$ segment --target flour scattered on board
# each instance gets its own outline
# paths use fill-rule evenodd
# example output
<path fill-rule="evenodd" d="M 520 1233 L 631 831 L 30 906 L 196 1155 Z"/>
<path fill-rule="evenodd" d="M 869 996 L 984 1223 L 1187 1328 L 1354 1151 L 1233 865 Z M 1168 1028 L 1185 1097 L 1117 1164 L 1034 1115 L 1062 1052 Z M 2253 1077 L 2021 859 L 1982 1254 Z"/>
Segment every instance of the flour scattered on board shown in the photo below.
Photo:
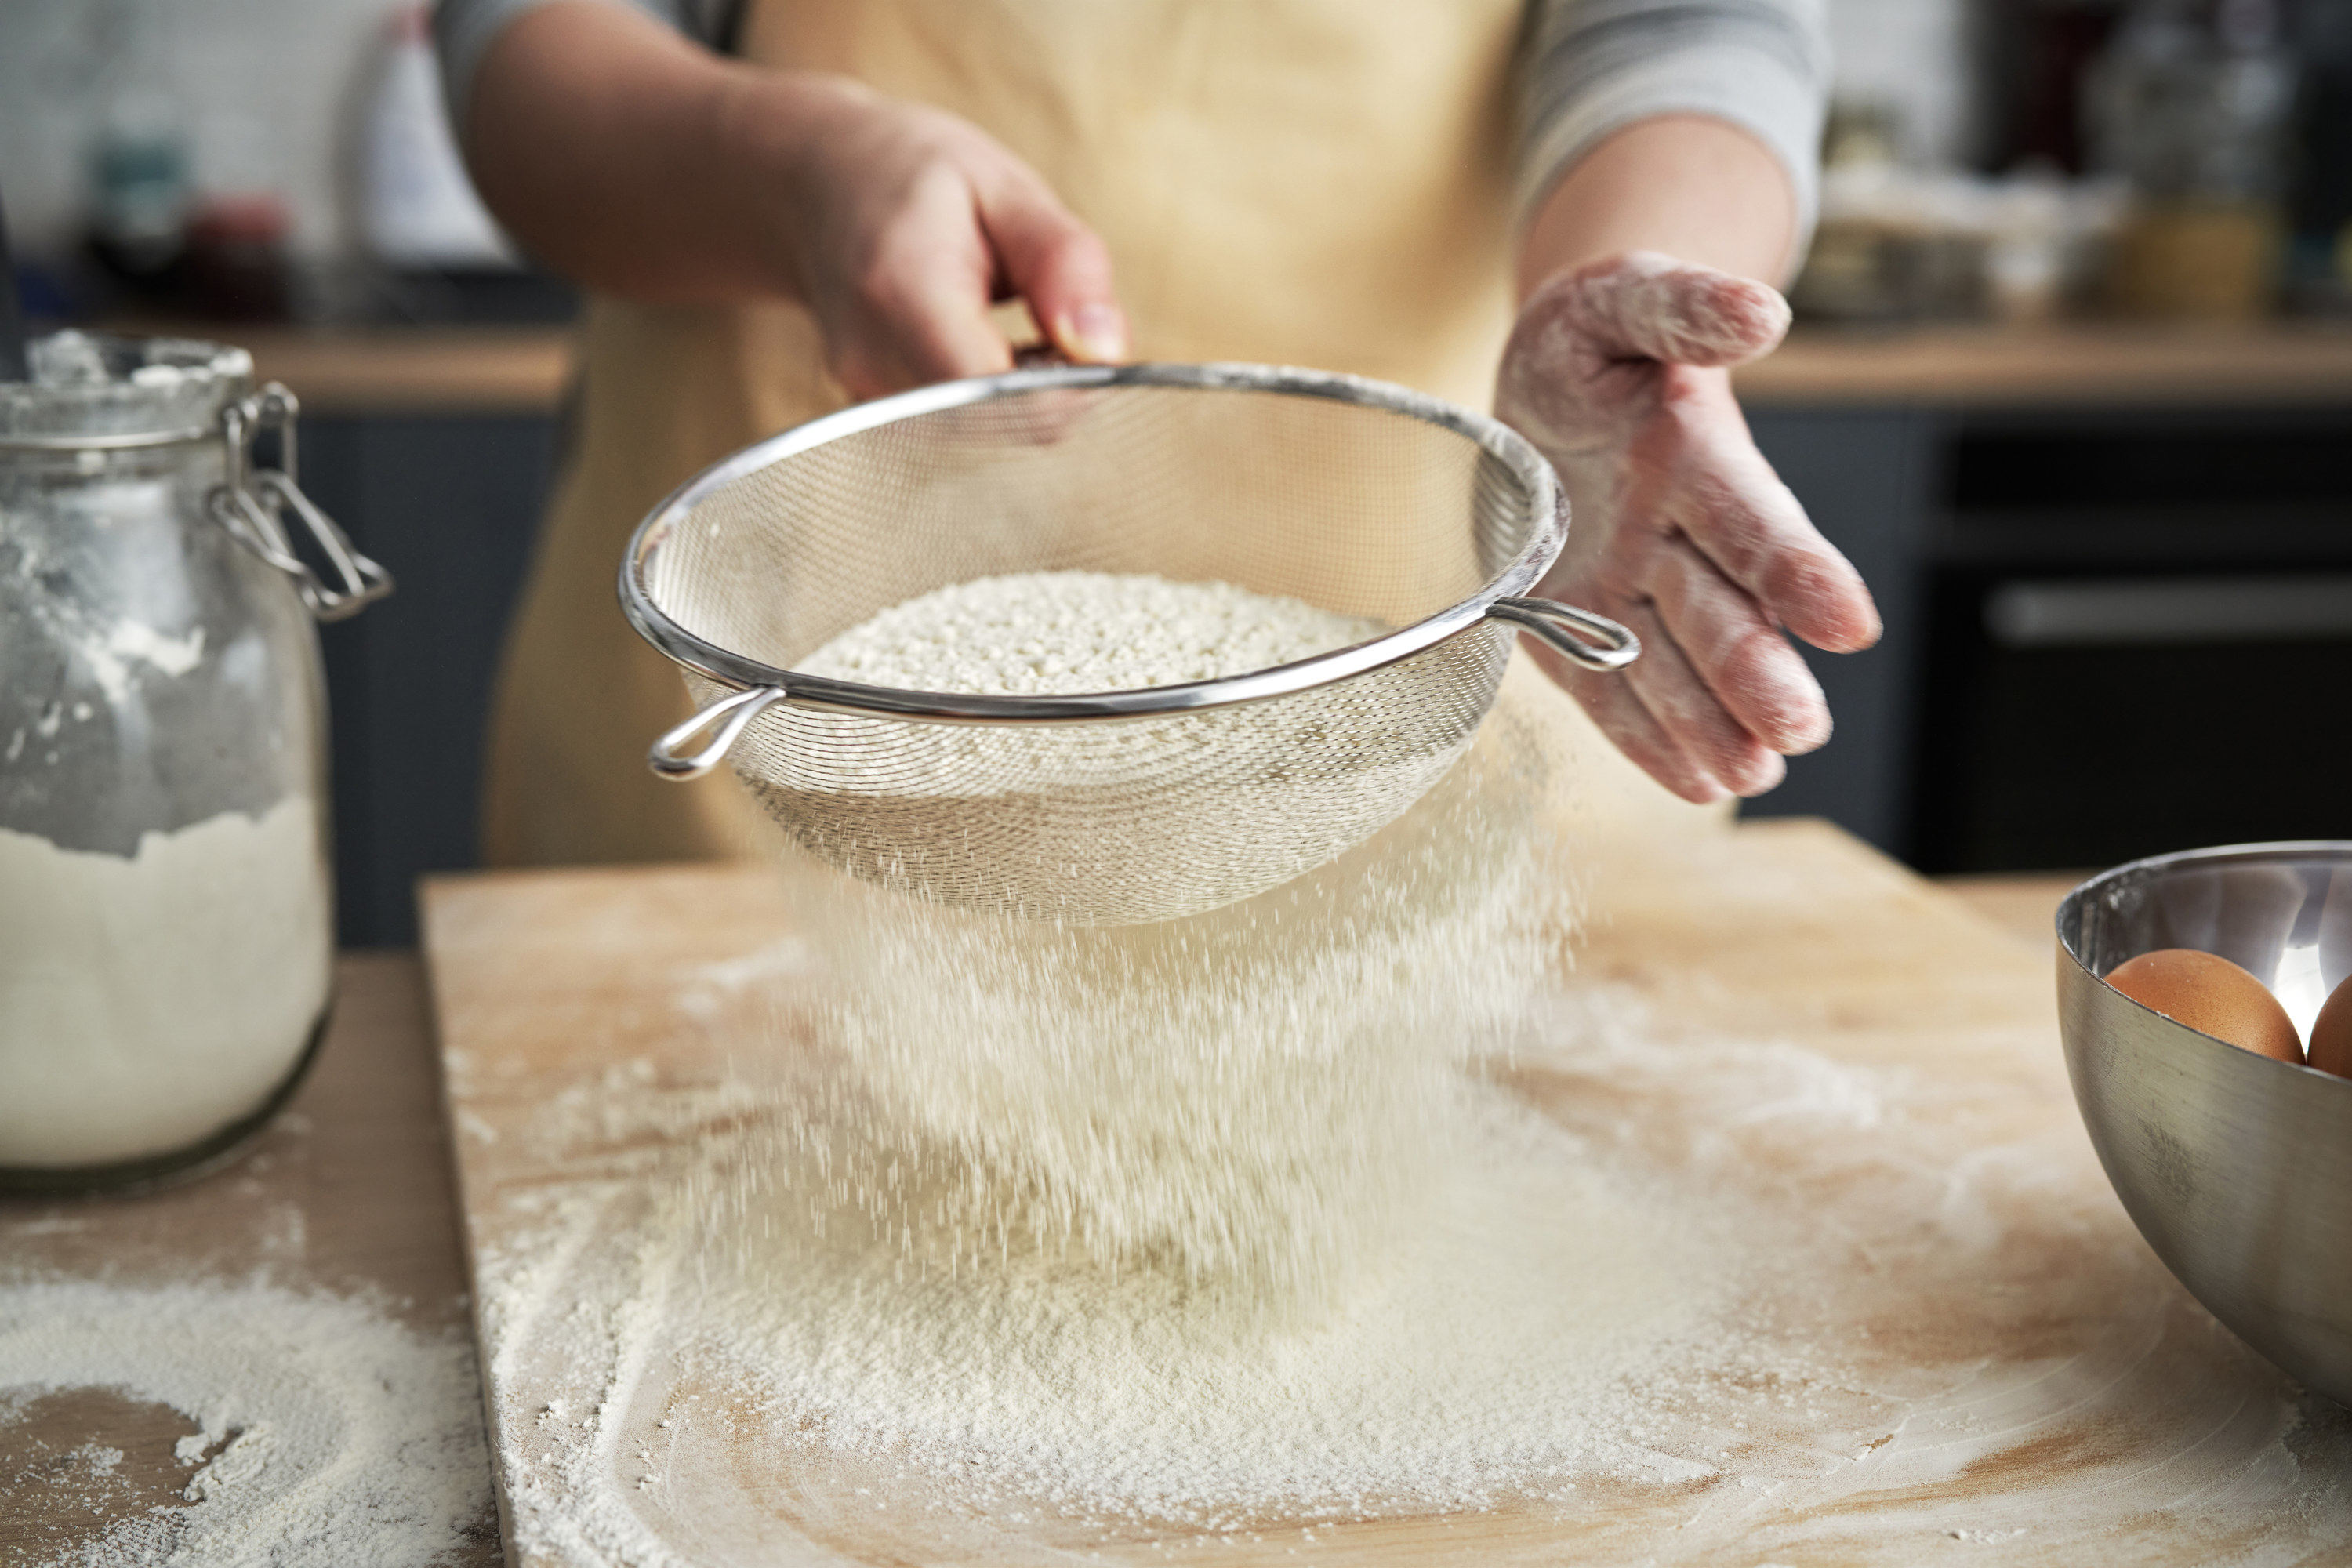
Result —
<path fill-rule="evenodd" d="M 362 1301 L 257 1284 L 187 1283 L 142 1289 L 77 1280 L 30 1279 L 0 1284 L 0 1433 L 44 1394 L 100 1388 L 176 1409 L 198 1428 L 177 1443 L 185 1487 L 174 1503 L 117 1521 L 50 1560 L 84 1568 L 193 1563 L 211 1568 L 410 1568 L 446 1560 L 467 1545 L 489 1509 L 488 1457 L 478 1416 L 474 1357 L 463 1334 L 421 1335 Z M 95 1498 L 113 1482 L 121 1452 L 86 1445 L 58 1473 Z"/>
<path fill-rule="evenodd" d="M 1333 1545 L 1370 1520 L 1501 1510 L 1540 1542 L 1547 1521 L 1575 1521 L 1578 1561 L 1645 1563 L 1912 1559 L 1931 1543 L 2031 1547 L 2053 1563 L 2169 1553 L 2284 1565 L 2352 1548 L 2339 1478 L 2352 1463 L 2352 1423 L 2269 1373 L 2180 1297 L 2135 1240 L 2051 1175 L 2079 1150 L 2024 1145 L 1971 1162 L 1968 1121 L 1909 1075 L 1838 1062 L 1785 1041 L 1662 1037 L 1635 1001 L 1602 987 L 1543 999 L 1544 1024 L 1464 1072 L 1448 1112 L 1466 1154 L 1328 1313 L 1269 1317 L 1163 1268 L 1110 1269 L 1066 1247 L 1029 1244 L 961 1269 L 926 1269 L 862 1213 L 845 1164 L 821 1235 L 792 1202 L 713 1204 L 793 1121 L 767 1088 L 614 1072 L 552 1102 L 530 1133 L 563 1151 L 569 1179 L 515 1195 L 505 1241 L 479 1258 L 500 1446 L 518 1544 L 557 1562 L 667 1567 L 781 1560 L 830 1542 L 886 1542 L 912 1558 L 1075 1562 L 1101 1550 L 1281 1541 Z M 739 1029 L 759 1008 L 690 1016 L 684 1002 L 708 981 L 679 975 L 686 1026 Z M 2228 1507 L 2208 1503 L 2214 1448 L 2242 1457 Z M 2033 1355 L 2013 1356 L 2019 1310 L 2047 1338 Z"/>

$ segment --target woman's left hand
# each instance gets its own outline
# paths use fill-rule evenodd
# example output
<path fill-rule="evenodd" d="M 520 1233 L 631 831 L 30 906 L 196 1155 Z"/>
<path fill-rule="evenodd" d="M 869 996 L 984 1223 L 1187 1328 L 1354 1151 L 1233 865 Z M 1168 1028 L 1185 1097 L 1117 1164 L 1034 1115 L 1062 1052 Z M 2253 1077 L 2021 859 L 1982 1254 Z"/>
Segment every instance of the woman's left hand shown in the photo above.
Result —
<path fill-rule="evenodd" d="M 1728 368 L 1776 347 L 1790 319 L 1785 300 L 1766 285 L 1652 253 L 1627 252 L 1580 267 L 1548 281 L 1524 305 L 1501 363 L 1496 412 L 1541 450 L 1559 472 L 1572 508 L 1567 549 L 1537 592 L 1623 622 L 1642 638 L 1643 656 L 1621 674 L 1586 672 L 1537 646 L 1534 654 L 1627 755 L 1675 794 L 1697 803 L 1762 793 L 1783 777 L 1782 757 L 1820 747 L 1832 731 L 1822 691 L 1782 630 L 1828 651 L 1855 651 L 1877 641 L 1881 621 L 1861 576 L 1820 533 L 1756 447 L 1730 389 Z"/>

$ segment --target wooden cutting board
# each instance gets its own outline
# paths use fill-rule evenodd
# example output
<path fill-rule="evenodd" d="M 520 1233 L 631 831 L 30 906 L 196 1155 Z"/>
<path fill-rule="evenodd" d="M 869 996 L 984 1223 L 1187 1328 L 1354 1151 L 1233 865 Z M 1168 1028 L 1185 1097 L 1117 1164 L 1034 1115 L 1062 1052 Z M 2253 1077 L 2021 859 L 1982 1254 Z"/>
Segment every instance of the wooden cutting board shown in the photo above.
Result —
<path fill-rule="evenodd" d="M 1945 894 L 1823 824 L 1752 825 L 1634 867 L 1593 868 L 1588 930 L 1556 1005 L 1616 1045 L 1495 1067 L 1508 1089 L 1579 1135 L 1662 1163 L 1704 1158 L 1750 1203 L 1780 1205 L 1806 1251 L 1804 1311 L 1832 1351 L 1812 1385 L 1777 1395 L 1775 1436 L 1668 1479 L 1455 1514 L 1380 1518 L 1307 1532 L 1276 1517 L 1214 1533 L 944 1507 L 841 1456 L 682 1433 L 658 1415 L 682 1408 L 659 1332 L 667 1298 L 647 1274 L 648 1189 L 666 1157 L 722 1120 L 732 1055 L 789 1047 L 790 967 L 771 962 L 793 935 L 773 872 L 756 867 L 589 870 L 440 878 L 425 889 L 425 926 L 511 1559 L 520 1564 L 1142 1562 L 1185 1551 L 1192 1561 L 1752 1563 L 2344 1561 L 2352 1545 L 2352 1417 L 2295 1388 L 2212 1322 L 2154 1261 L 2108 1190 L 2076 1120 L 2059 1053 L 2050 965 Z M 1864 1108 L 1787 1088 L 1806 1079 L 1871 1085 Z M 1673 1069 L 1612 1075 L 1629 1049 L 1672 1052 Z"/>

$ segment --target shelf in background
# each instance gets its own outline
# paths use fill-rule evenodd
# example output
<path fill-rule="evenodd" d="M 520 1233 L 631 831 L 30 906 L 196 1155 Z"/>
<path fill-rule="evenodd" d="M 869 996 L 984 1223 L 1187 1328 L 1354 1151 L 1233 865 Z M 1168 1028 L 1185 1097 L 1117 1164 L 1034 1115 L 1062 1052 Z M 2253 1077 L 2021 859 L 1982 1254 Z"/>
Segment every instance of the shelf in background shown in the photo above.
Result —
<path fill-rule="evenodd" d="M 1853 329 L 1801 326 L 1778 353 L 1735 374 L 1742 401 L 1755 406 L 2214 406 L 2352 402 L 2352 323 L 2297 321 L 2224 326 L 2072 323 L 2031 327 L 1945 325 Z M 319 329 L 174 324 L 171 330 L 240 343 L 254 352 L 261 375 L 284 382 L 321 412 L 435 412 L 552 410 L 575 368 L 575 331 L 546 327 L 405 327 Z"/>
<path fill-rule="evenodd" d="M 1777 353 L 1734 374 L 1742 402 L 1760 405 L 1819 405 L 2195 406 L 2352 401 L 2352 323 L 2291 321 L 2249 325 L 2054 324 L 2036 327 L 1917 326 L 1873 330 L 1801 327 Z"/>
<path fill-rule="evenodd" d="M 539 327 L 389 328 L 318 330 L 225 326 L 206 330 L 253 353 L 259 379 L 282 381 L 300 397 L 307 412 L 523 412 L 553 410 L 572 374 L 575 344 L 572 330 Z"/>

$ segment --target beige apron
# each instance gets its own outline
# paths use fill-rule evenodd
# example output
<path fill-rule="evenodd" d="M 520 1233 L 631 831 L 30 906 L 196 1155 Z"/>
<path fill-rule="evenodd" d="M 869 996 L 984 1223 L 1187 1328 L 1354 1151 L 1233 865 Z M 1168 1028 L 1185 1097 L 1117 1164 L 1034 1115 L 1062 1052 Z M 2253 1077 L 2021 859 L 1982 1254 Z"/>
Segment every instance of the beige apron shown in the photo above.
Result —
<path fill-rule="evenodd" d="M 1508 80 L 1522 19 L 1519 0 L 752 0 L 742 43 L 754 62 L 837 72 L 967 117 L 1029 162 L 1108 246 L 1139 359 L 1278 362 L 1371 374 L 1485 408 L 1509 317 Z M 655 780 L 643 762 L 647 742 L 690 710 L 678 674 L 621 620 L 613 586 L 628 532 L 662 496 L 710 461 L 844 403 L 824 370 L 814 323 L 797 306 L 650 307 L 597 300 L 587 313 L 583 382 L 571 460 L 543 531 L 502 669 L 491 738 L 483 841 L 494 865 L 703 858 L 751 851 L 760 842 L 755 808 L 723 773 L 685 786 Z M 1590 779 L 1644 816 L 1666 802 L 1561 701 L 1557 706 Z"/>

